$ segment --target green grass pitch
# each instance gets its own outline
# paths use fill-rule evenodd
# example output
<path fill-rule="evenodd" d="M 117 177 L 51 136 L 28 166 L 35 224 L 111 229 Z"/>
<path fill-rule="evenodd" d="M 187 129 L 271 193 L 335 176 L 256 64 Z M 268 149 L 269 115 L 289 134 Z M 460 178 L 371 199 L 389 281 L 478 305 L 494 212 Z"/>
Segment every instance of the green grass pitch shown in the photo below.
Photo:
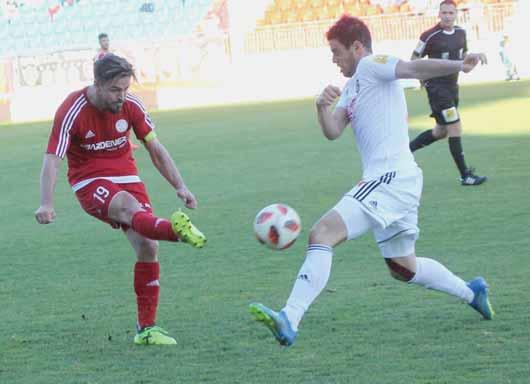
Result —
<path fill-rule="evenodd" d="M 158 322 L 179 340 L 177 347 L 137 347 L 132 344 L 135 326 L 135 300 L 132 286 L 133 252 L 121 233 L 84 214 L 67 184 L 63 165 L 55 194 L 57 221 L 49 226 L 37 226 L 33 216 L 40 200 L 38 183 L 42 157 L 50 127 L 50 122 L 0 127 L 0 239 L 0 383 L 11 384 L 290 383 L 402 383 L 407 384 L 478 383 L 529 383 L 530 282 L 529 179 L 530 150 L 530 81 L 467 86 L 460 89 L 466 160 L 491 180 L 477 188 L 459 186 L 457 173 L 445 140 L 418 152 L 416 158 L 424 172 L 424 191 L 420 213 L 421 236 L 417 244 L 417 254 L 437 259 L 466 280 L 482 274 L 490 282 L 492 303 L 498 314 L 494 321 L 485 321 L 467 306 L 446 295 L 392 281 L 370 235 L 337 248 L 329 285 L 303 320 L 296 344 L 290 349 L 280 349 L 266 329 L 251 320 L 246 306 L 257 299 L 277 309 L 284 304 L 304 255 L 309 227 L 360 178 L 360 161 L 349 130 L 336 142 L 326 142 L 316 122 L 313 101 L 308 100 L 153 113 L 159 136 L 174 157 L 189 186 L 199 199 L 199 208 L 190 214 L 195 224 L 208 235 L 208 245 L 200 251 L 181 244 L 161 244 L 162 286 Z M 267 250 L 254 239 L 251 224 L 255 214 L 265 205 L 282 201 L 294 207 L 302 218 L 303 232 L 296 244 L 284 253 Z M 166 216 L 182 204 L 150 163 L 145 149 L 135 153 L 157 215 Z M 432 126 L 425 92 L 407 91 L 412 136 Z"/>

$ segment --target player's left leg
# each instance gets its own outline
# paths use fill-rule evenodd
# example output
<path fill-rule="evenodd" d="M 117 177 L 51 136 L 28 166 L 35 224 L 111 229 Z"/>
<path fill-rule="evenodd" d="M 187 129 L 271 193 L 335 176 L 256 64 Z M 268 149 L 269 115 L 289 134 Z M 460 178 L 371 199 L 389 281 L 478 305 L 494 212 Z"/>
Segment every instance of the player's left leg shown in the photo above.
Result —
<path fill-rule="evenodd" d="M 137 320 L 137 333 L 134 339 L 134 344 L 145 345 L 172 345 L 176 344 L 176 340 L 168 335 L 164 330 L 156 325 L 156 317 L 160 287 L 160 269 L 157 256 L 158 250 L 158 242 L 144 237 L 137 233 L 130 227 L 125 233 L 136 254 L 137 261 L 134 268 L 134 288 L 136 295 L 138 319 Z"/>
<path fill-rule="evenodd" d="M 468 186 L 473 186 L 482 184 L 487 180 L 487 176 L 479 176 L 474 173 L 474 169 L 467 166 L 465 160 L 462 145 L 462 127 L 458 109 L 459 101 L 459 89 L 457 85 L 453 87 L 449 87 L 442 92 L 439 102 L 440 111 L 437 117 L 437 122 L 441 125 L 445 125 L 447 132 L 450 153 L 458 169 L 461 176 L 461 185 Z"/>
<path fill-rule="evenodd" d="M 286 304 L 280 312 L 276 312 L 260 303 L 252 303 L 249 308 L 255 319 L 268 327 L 281 345 L 288 346 L 292 345 L 297 335 L 298 327 L 304 315 L 314 301 L 324 289 L 330 276 L 333 252 L 333 248 L 348 239 L 356 238 L 368 231 L 374 223 L 364 212 L 359 202 L 350 196 L 344 196 L 336 206 L 325 214 L 311 229 L 306 257 L 299 271 L 291 292 Z"/>
<path fill-rule="evenodd" d="M 190 221 L 188 216 L 180 211 L 175 212 L 169 220 L 153 215 L 148 196 L 143 183 L 117 184 L 105 179 L 96 179 L 81 189 L 76 191 L 76 195 L 83 209 L 89 214 L 117 228 L 125 228 L 130 227 L 143 236 L 152 240 L 181 241 L 198 248 L 202 247 L 207 240 L 204 236 Z"/>
<path fill-rule="evenodd" d="M 487 180 L 487 176 L 480 176 L 475 174 L 473 169 L 467 166 L 465 160 L 462 145 L 462 128 L 460 118 L 458 121 L 445 125 L 448 133 L 448 139 L 450 152 L 461 176 L 461 184 L 465 186 L 473 186 L 482 184 Z"/>
<path fill-rule="evenodd" d="M 137 232 L 143 236 L 152 240 L 181 241 L 188 243 L 197 248 L 203 247 L 206 241 L 205 237 L 190 221 L 188 216 L 180 211 L 175 212 L 171 217 L 171 221 L 160 217 L 154 216 L 150 210 L 147 210 L 142 206 L 141 201 L 143 194 L 139 191 L 132 191 L 122 190 L 112 196 L 108 208 L 108 217 L 117 222 L 131 227 Z"/>
<path fill-rule="evenodd" d="M 313 227 L 310 232 L 307 250 L 305 259 L 298 273 L 290 294 L 282 311 L 286 315 L 295 332 L 297 330 L 302 318 L 312 304 L 324 289 L 329 279 L 331 272 L 333 252 L 333 248 L 348 239 L 348 228 L 341 215 L 336 209 L 332 209 L 325 214 Z M 363 233 L 370 229 L 368 218 L 365 218 L 368 223 L 367 228 L 360 231 Z M 364 213 L 359 209 L 357 212 L 360 218 Z M 358 220 L 352 219 L 361 225 L 361 219 Z"/>

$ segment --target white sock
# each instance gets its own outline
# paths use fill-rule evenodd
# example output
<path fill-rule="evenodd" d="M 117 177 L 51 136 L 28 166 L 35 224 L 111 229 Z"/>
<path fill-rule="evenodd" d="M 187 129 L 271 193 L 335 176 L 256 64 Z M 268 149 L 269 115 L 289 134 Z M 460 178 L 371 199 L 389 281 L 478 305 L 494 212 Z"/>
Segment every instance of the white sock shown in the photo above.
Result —
<path fill-rule="evenodd" d="M 416 274 L 408 283 L 418 284 L 428 289 L 431 289 L 441 291 L 457 297 L 464 300 L 469 303 L 474 299 L 474 292 L 469 288 L 464 280 L 455 275 L 440 263 L 432 259 L 416 257 Z"/>
<path fill-rule="evenodd" d="M 297 331 L 300 322 L 304 314 L 312 303 L 319 295 L 326 285 L 330 275 L 332 261 L 333 249 L 327 245 L 317 244 L 310 244 L 307 250 L 306 258 L 299 272 L 291 293 L 284 308 L 282 310 L 286 315 L 290 322 L 293 330 Z"/>

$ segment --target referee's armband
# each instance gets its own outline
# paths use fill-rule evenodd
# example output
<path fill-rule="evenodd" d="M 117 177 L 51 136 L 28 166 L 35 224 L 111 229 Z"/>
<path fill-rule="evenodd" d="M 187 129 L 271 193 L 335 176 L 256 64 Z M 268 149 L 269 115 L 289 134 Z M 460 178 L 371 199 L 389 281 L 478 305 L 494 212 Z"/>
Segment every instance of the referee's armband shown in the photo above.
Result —
<path fill-rule="evenodd" d="M 157 137 L 156 133 L 153 131 L 152 131 L 144 137 L 143 141 L 146 143 L 147 143 L 153 140 Z"/>

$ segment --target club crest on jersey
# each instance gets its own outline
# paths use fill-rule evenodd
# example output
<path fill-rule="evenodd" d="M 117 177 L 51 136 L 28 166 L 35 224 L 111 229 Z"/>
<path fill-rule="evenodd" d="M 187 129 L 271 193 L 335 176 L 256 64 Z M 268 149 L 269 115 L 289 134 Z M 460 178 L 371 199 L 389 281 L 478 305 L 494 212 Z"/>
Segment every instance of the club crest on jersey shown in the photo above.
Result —
<path fill-rule="evenodd" d="M 126 120 L 122 119 L 121 119 L 116 122 L 115 127 L 118 132 L 121 133 L 125 132 L 128 128 L 128 124 Z"/>

